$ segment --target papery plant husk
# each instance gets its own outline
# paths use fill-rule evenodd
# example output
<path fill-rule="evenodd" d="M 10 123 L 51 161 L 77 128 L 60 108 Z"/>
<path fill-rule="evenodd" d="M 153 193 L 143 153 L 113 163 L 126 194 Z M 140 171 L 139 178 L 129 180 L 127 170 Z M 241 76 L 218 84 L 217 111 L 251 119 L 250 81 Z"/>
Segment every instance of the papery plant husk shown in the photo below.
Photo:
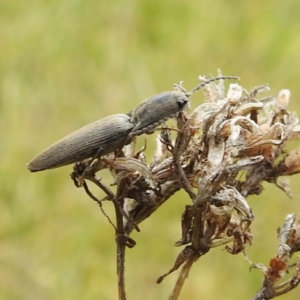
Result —
<path fill-rule="evenodd" d="M 125 246 L 133 247 L 136 243 L 128 237 L 133 230 L 139 230 L 138 225 L 148 218 L 178 191 L 183 189 L 190 201 L 183 212 L 181 222 L 182 234 L 174 245 L 182 248 L 172 268 L 157 279 L 158 284 L 170 273 L 181 267 L 181 272 L 169 299 L 178 299 L 180 291 L 193 263 L 213 247 L 222 246 L 231 254 L 246 253 L 246 247 L 252 243 L 251 226 L 255 219 L 250 204 L 247 200 L 249 195 L 260 195 L 263 191 L 262 183 L 266 181 L 274 184 L 292 198 L 292 194 L 287 177 L 300 172 L 300 152 L 299 148 L 287 152 L 288 141 L 300 139 L 298 120 L 296 113 L 288 110 L 291 93 L 287 90 L 283 90 L 276 96 L 265 96 L 270 88 L 265 84 L 248 91 L 238 83 L 232 83 L 226 92 L 224 80 L 217 82 L 209 82 L 202 89 L 204 93 L 204 103 L 196 107 L 177 114 L 177 128 L 170 128 L 166 123 L 159 129 L 158 134 L 147 135 L 147 140 L 153 139 L 157 144 L 152 158 L 146 158 L 145 149 L 137 150 L 134 142 L 119 151 L 92 161 L 88 160 L 76 164 L 72 177 L 78 187 L 83 183 L 86 190 L 102 208 L 102 202 L 90 194 L 85 180 L 90 180 L 106 193 L 104 200 L 112 200 L 116 211 L 116 223 L 115 227 L 118 244 L 118 259 L 125 256 Z M 272 287 L 286 272 L 289 260 L 295 252 L 299 250 L 299 216 L 286 231 L 291 233 L 280 242 L 280 248 L 288 244 L 289 250 L 284 250 L 284 255 L 278 254 L 268 267 L 262 267 L 266 278 L 272 277 Z M 115 194 L 97 178 L 96 173 L 103 169 L 108 169 L 112 175 L 112 182 L 116 187 Z M 119 283 L 124 284 L 124 262 L 118 262 L 118 273 Z M 276 292 L 268 294 L 261 292 L 253 299 L 267 299 L 277 296 Z M 125 299 L 125 288 L 119 285 L 120 299 Z M 300 277 L 298 260 L 293 287 L 297 285 L 295 280 Z M 280 269 L 275 275 L 270 270 L 276 267 Z M 180 83 L 174 88 L 185 91 Z M 192 99 L 195 95 L 195 89 L 188 94 Z M 201 76 L 202 83 L 207 80 Z M 284 263 L 280 260 L 285 257 Z"/>

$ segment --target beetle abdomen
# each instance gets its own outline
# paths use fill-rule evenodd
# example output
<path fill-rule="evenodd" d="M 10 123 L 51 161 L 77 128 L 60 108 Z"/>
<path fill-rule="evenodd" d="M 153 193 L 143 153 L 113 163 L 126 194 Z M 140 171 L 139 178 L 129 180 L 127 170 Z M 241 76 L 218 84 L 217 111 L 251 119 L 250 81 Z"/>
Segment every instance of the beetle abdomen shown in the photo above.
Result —
<path fill-rule="evenodd" d="M 124 146 L 129 140 L 128 136 L 132 129 L 133 125 L 130 120 L 130 117 L 124 114 L 115 114 L 102 119 L 87 125 L 63 138 L 42 152 L 28 163 L 28 169 L 33 172 L 54 168 L 70 164 L 92 157 L 97 154 L 98 157 L 108 154 Z"/>

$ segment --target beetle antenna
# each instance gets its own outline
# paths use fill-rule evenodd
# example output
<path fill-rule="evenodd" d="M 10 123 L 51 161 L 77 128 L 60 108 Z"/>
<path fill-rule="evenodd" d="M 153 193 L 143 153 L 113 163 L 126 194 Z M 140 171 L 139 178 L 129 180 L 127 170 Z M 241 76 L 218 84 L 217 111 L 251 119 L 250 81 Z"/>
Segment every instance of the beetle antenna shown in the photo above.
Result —
<path fill-rule="evenodd" d="M 187 93 L 187 94 L 185 95 L 189 97 L 190 95 L 204 87 L 206 85 L 211 83 L 212 82 L 220 80 L 224 80 L 227 79 L 232 80 L 234 79 L 239 80 L 240 78 L 236 76 L 217 76 L 219 77 L 215 77 L 208 79 L 203 79 L 203 77 L 200 77 L 200 80 L 204 81 L 202 82 L 197 86 Z"/>

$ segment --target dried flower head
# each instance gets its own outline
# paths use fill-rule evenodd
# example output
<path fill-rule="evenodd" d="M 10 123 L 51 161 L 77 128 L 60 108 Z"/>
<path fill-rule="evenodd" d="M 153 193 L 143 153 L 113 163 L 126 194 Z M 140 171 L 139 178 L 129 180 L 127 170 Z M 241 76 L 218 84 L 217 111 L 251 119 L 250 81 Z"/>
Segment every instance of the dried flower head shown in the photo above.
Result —
<path fill-rule="evenodd" d="M 137 152 L 134 141 L 120 152 L 108 155 L 93 161 L 84 161 L 76 165 L 72 177 L 77 184 L 88 179 L 97 184 L 107 195 L 106 199 L 112 200 L 116 209 L 117 220 L 116 231 L 118 235 L 128 236 L 134 228 L 138 230 L 138 224 L 147 218 L 176 192 L 183 188 L 192 202 L 183 211 L 181 223 L 182 235 L 175 245 L 184 247 L 170 271 L 158 279 L 160 283 L 166 275 L 182 266 L 186 273 L 189 266 L 213 247 L 226 244 L 227 251 L 233 255 L 245 251 L 245 247 L 250 244 L 253 238 L 250 229 L 254 216 L 250 204 L 246 201 L 249 195 L 262 193 L 262 182 L 266 181 L 274 183 L 291 197 L 291 193 L 286 176 L 300 172 L 300 152 L 299 148 L 286 154 L 286 144 L 291 140 L 300 139 L 298 119 L 295 113 L 287 110 L 291 95 L 289 90 L 282 90 L 277 97 L 273 96 L 262 97 L 263 92 L 269 91 L 269 86 L 263 85 L 248 91 L 237 83 L 230 84 L 226 93 L 223 79 L 217 83 L 211 82 L 202 87 L 204 94 L 204 103 L 192 109 L 190 113 L 180 112 L 176 118 L 177 128 L 171 128 L 164 124 L 157 136 L 149 135 L 147 139 L 155 139 L 156 148 L 152 159 L 146 160 L 145 148 Z M 288 259 L 295 251 L 299 251 L 299 218 L 294 218 L 288 229 L 284 229 L 285 234 L 281 234 L 283 249 L 270 263 L 269 268 L 264 268 L 265 276 L 275 281 L 285 273 Z M 114 195 L 95 175 L 98 170 L 109 169 L 113 177 L 113 182 L 117 187 L 117 191 Z M 194 98 L 197 88 L 186 94 Z M 186 92 L 181 83 L 175 89 Z M 205 77 L 200 77 L 200 81 L 206 81 Z"/>

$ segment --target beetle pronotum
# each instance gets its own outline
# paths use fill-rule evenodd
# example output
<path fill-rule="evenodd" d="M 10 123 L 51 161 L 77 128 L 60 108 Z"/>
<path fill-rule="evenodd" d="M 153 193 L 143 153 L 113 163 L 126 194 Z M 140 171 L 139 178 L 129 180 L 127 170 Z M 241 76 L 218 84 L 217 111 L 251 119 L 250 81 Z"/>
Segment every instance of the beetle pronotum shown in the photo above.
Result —
<path fill-rule="evenodd" d="M 206 85 L 214 81 L 225 79 L 239 79 L 238 77 L 232 76 L 219 76 L 217 77 L 211 78 L 201 83 L 189 92 L 186 92 L 182 87 L 182 91 L 169 91 L 161 93 L 150 98 L 146 100 L 141 103 L 131 112 L 127 115 L 131 116 L 131 120 L 135 127 L 131 130 L 130 136 L 135 136 L 140 135 L 144 133 L 152 133 L 154 128 L 158 126 L 169 119 L 174 117 L 186 107 L 189 101 L 189 96 Z"/>
<path fill-rule="evenodd" d="M 189 100 L 187 96 L 183 92 L 179 91 L 167 91 L 154 96 L 144 101 L 134 109 L 131 115 L 131 120 L 134 125 L 133 131 L 129 134 L 132 136 L 140 135 L 144 133 L 151 133 L 153 129 L 169 119 L 175 117 L 178 113 L 184 109 L 187 104 Z"/>

